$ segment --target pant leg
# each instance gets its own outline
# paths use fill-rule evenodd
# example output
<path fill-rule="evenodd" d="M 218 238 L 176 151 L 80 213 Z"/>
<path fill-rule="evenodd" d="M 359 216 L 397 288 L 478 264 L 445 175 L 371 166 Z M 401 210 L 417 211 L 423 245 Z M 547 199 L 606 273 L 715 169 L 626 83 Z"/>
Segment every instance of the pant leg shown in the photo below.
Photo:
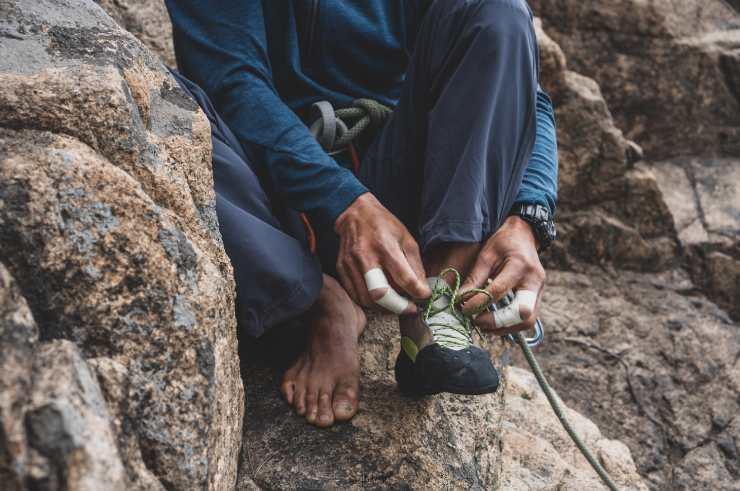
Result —
<path fill-rule="evenodd" d="M 417 237 L 422 251 L 441 242 L 479 242 L 497 230 L 513 204 L 533 147 L 536 129 L 535 108 L 538 71 L 538 53 L 531 12 L 524 0 L 436 0 L 429 9 L 421 25 L 399 104 L 363 159 L 359 178 Z"/>
<path fill-rule="evenodd" d="M 233 266 L 237 290 L 236 307 L 240 331 L 252 337 L 261 336 L 266 329 L 298 316 L 309 308 L 317 299 L 323 281 L 319 261 L 310 253 L 303 227 L 296 212 L 273 206 L 236 137 L 216 113 L 207 96 L 198 86 L 173 71 L 182 88 L 193 97 L 210 120 L 212 133 L 214 183 L 216 195 L 216 209 L 225 248 Z"/>

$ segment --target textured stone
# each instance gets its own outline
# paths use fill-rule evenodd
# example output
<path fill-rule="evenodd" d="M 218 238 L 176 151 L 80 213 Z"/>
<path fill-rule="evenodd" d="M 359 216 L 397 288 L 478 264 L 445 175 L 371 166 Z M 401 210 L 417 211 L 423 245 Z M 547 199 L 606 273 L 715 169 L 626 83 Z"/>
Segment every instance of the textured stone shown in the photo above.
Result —
<path fill-rule="evenodd" d="M 513 366 L 504 370 L 505 383 L 503 421 L 501 431 L 501 449 L 502 455 L 501 474 L 497 483 L 499 489 L 513 490 L 550 489 L 601 489 L 603 484 L 562 427 L 533 375 L 528 371 Z M 639 477 L 629 449 L 621 442 L 604 438 L 594 423 L 575 411 L 566 408 L 566 416 L 578 435 L 593 452 L 621 489 L 646 490 L 646 486 Z"/>
<path fill-rule="evenodd" d="M 547 31 L 562 47 L 574 69 L 597 80 L 617 121 L 617 125 L 644 148 L 649 159 L 656 160 L 678 155 L 740 155 L 740 14 L 723 0 L 688 0 L 670 1 L 621 0 L 609 2 L 584 2 L 576 0 L 530 0 L 530 4 L 538 16 L 542 17 Z"/>
<path fill-rule="evenodd" d="M 126 397 L 126 412 L 147 464 L 162 482 L 180 488 L 209 483 L 216 488 L 226 485 L 220 480 L 234 477 L 242 399 L 236 351 L 236 335 L 229 303 L 224 302 L 231 292 L 215 264 L 184 234 L 180 218 L 153 203 L 139 184 L 130 176 L 75 139 L 39 132 L 0 131 L 1 246 L 7 255 L 9 267 L 15 272 L 40 323 L 41 338 L 63 338 L 75 341 L 87 357 L 109 357 L 124 366 L 131 386 Z"/>
<path fill-rule="evenodd" d="M 28 459 L 28 451 L 23 423 L 23 409 L 27 402 L 31 386 L 31 374 L 33 362 L 33 354 L 38 341 L 38 330 L 28 307 L 17 285 L 4 265 L 0 264 L 0 371 L 1 375 L 0 380 L 0 482 L 4 483 L 9 490 L 22 489 L 26 463 Z"/>
<path fill-rule="evenodd" d="M 637 163 L 641 158 L 641 150 L 635 143 L 627 140 L 615 125 L 598 85 L 594 80 L 569 70 L 563 52 L 542 29 L 538 20 L 536 24 L 542 64 L 542 83 L 554 101 L 558 133 L 559 171 L 558 221 L 561 239 L 549 256 L 549 263 L 569 267 L 573 264 L 570 255 L 578 260 L 599 263 L 609 262 L 625 268 L 659 270 L 673 265 L 677 247 L 671 216 L 651 170 Z"/>
<path fill-rule="evenodd" d="M 0 263 L 0 369 L 3 374 L 0 384 L 0 479 L 3 489 L 69 489 L 94 491 L 103 488 L 114 491 L 132 488 L 125 471 L 109 423 L 109 417 L 105 401 L 95 378 L 74 343 L 60 340 L 39 344 L 37 326 L 18 287 L 5 267 Z"/>
<path fill-rule="evenodd" d="M 238 364 L 232 271 L 221 242 L 215 214 L 208 121 L 159 62 L 135 37 L 118 27 L 97 4 L 84 0 L 17 0 L 0 3 L 3 22 L 0 40 L 0 127 L 0 191 L 0 250 L 38 323 L 40 337 L 43 341 L 60 338 L 74 342 L 93 368 L 107 403 L 109 423 L 132 486 L 142 489 L 228 489 L 235 481 L 243 412 L 243 393 Z"/>
<path fill-rule="evenodd" d="M 483 396 L 463 396 L 445 395 L 416 399 L 403 398 L 394 383 L 393 366 L 398 349 L 396 320 L 389 316 L 373 315 L 361 341 L 362 365 L 362 395 L 359 414 L 349 423 L 322 430 L 309 426 L 303 418 L 294 415 L 277 391 L 278 380 L 272 371 L 250 363 L 245 371 L 248 402 L 238 489 L 347 489 L 585 489 L 600 489 L 599 479 L 571 442 L 550 410 L 532 375 L 517 368 L 504 370 L 503 388 L 495 394 Z M 595 450 L 624 489 L 646 489 L 625 446 L 604 439 L 594 424 L 572 411 L 567 411 L 578 431 Z"/>
<path fill-rule="evenodd" d="M 685 158 L 654 163 L 651 168 L 659 177 L 658 181 L 661 193 L 671 212 L 678 236 L 686 252 L 690 271 L 696 284 L 702 287 L 712 299 L 732 313 L 736 318 L 740 317 L 740 186 L 740 159 Z"/>
<path fill-rule="evenodd" d="M 740 411 L 740 330 L 723 311 L 700 296 L 689 296 L 694 287 L 685 272 L 677 271 L 654 275 L 621 272 L 610 275 L 592 268 L 582 273 L 550 271 L 542 305 L 547 341 L 540 350 L 539 357 L 554 386 L 568 405 L 593 419 L 607 437 L 622 440 L 630 448 L 641 473 L 655 489 L 732 489 L 740 475 L 737 464 L 738 418 Z M 706 455 L 719 456 L 709 460 Z M 525 363 L 517 356 L 518 363 Z"/>
<path fill-rule="evenodd" d="M 172 30 L 167 10 L 164 1 L 160 0 L 94 0 L 99 3 L 114 20 L 125 29 L 133 34 L 155 53 L 161 57 L 164 63 L 175 68 L 176 63 L 172 38 Z"/>

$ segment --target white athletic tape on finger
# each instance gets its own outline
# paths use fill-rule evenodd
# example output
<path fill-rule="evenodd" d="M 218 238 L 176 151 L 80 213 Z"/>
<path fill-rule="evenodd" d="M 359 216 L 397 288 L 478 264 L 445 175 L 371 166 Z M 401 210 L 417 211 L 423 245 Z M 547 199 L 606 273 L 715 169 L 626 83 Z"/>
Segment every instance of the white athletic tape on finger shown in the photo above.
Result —
<path fill-rule="evenodd" d="M 515 299 L 507 306 L 494 312 L 494 320 L 496 328 L 502 328 L 514 326 L 522 322 L 521 313 L 522 306 L 531 313 L 534 309 L 537 297 L 537 293 L 529 290 L 520 290 L 516 292 Z"/>
<path fill-rule="evenodd" d="M 384 296 L 374 303 L 396 314 L 401 314 L 405 312 L 409 304 L 409 300 L 403 297 L 391 287 L 383 271 L 379 268 L 373 268 L 365 273 L 364 277 L 368 291 L 370 291 L 381 288 L 388 288 Z"/>

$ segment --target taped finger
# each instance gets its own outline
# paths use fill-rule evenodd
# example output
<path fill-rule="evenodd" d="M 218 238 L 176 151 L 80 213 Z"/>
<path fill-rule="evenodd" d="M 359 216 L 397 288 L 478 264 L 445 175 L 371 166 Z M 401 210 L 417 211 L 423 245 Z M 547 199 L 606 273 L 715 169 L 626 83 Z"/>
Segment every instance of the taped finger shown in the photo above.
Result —
<path fill-rule="evenodd" d="M 376 304 L 396 314 L 401 314 L 406 313 L 413 304 L 407 299 L 403 297 L 391 287 L 383 271 L 379 268 L 372 268 L 364 274 L 365 283 L 369 292 L 380 289 L 386 289 L 386 293 L 379 299 L 375 301 Z"/>
<path fill-rule="evenodd" d="M 537 293 L 530 290 L 520 290 L 516 292 L 514 300 L 508 305 L 493 312 L 494 321 L 496 329 L 511 327 L 519 324 L 523 322 L 522 315 L 526 317 L 530 317 L 534 311 L 537 298 Z"/>

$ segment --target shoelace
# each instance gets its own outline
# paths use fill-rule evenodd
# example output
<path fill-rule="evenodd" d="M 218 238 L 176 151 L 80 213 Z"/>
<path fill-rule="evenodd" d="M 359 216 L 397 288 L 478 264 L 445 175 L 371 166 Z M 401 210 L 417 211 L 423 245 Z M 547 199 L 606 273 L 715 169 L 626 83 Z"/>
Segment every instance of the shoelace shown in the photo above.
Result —
<path fill-rule="evenodd" d="M 472 342 L 472 331 L 475 330 L 483 338 L 480 332 L 473 322 L 475 316 L 489 308 L 494 300 L 492 296 L 486 291 L 478 288 L 460 293 L 461 277 L 458 271 L 453 268 L 448 268 L 440 273 L 439 278 L 443 281 L 438 281 L 432 291 L 432 296 L 422 314 L 424 321 L 430 329 L 435 339 L 440 345 L 458 349 L 468 347 Z M 514 335 L 514 340 L 521 348 L 527 361 L 556 416 L 577 447 L 608 488 L 612 491 L 618 491 L 616 484 L 595 456 L 586 446 L 565 416 L 565 412 L 560 400 L 550 385 L 522 333 L 517 331 Z M 472 312 L 464 313 L 458 306 L 477 294 L 483 294 L 488 298 L 482 306 Z M 441 314 L 449 314 L 456 322 L 448 322 L 430 321 L 430 319 Z M 446 306 L 437 308 L 433 307 L 436 301 L 445 297 L 449 300 Z M 443 279 L 447 274 L 452 274 L 455 280 L 453 288 Z"/>
<path fill-rule="evenodd" d="M 476 331 L 482 337 L 480 332 L 473 322 L 475 316 L 489 307 L 493 299 L 487 291 L 480 289 L 473 289 L 460 294 L 461 276 L 459 272 L 453 268 L 447 268 L 438 275 L 439 280 L 432 289 L 432 295 L 422 313 L 422 318 L 431 331 L 434 339 L 440 346 L 452 349 L 464 349 L 472 344 L 472 332 Z M 466 300 L 479 293 L 487 296 L 488 300 L 483 306 L 470 313 L 463 312 L 460 306 Z M 443 279 L 448 275 L 453 275 L 455 285 L 451 286 Z M 445 300 L 445 306 L 435 307 L 439 300 Z"/>

